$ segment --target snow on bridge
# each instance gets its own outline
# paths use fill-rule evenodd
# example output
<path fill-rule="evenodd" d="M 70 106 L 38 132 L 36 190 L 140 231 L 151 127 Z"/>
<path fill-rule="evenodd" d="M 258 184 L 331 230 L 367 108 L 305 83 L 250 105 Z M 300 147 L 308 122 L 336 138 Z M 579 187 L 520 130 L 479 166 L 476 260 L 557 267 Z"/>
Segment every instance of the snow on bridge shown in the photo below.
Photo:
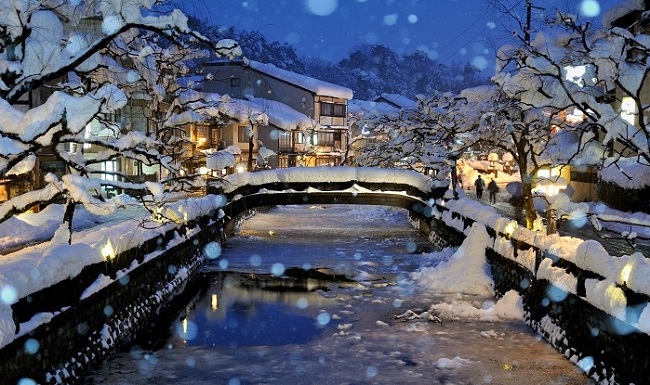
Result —
<path fill-rule="evenodd" d="M 241 191 L 244 187 L 281 186 L 289 187 L 302 185 L 313 186 L 330 186 L 327 191 L 332 191 L 332 187 L 348 184 L 383 186 L 389 187 L 390 191 L 411 190 L 416 190 L 427 195 L 435 191 L 446 190 L 449 185 L 449 180 L 436 180 L 417 172 L 411 170 L 361 167 L 296 167 L 292 168 L 268 170 L 254 173 L 242 173 L 230 175 L 219 182 L 213 183 L 211 186 L 228 195 Z"/>
<path fill-rule="evenodd" d="M 231 175 L 218 182 L 210 184 L 208 193 L 225 195 L 229 203 L 223 209 L 229 218 L 233 219 L 239 214 L 256 207 L 282 205 L 305 204 L 355 204 L 391 206 L 404 208 L 421 217 L 429 217 L 434 201 L 443 197 L 449 186 L 449 180 L 437 180 L 411 170 L 349 167 L 297 167 Z M 227 224 L 226 233 L 230 232 L 232 224 Z"/>

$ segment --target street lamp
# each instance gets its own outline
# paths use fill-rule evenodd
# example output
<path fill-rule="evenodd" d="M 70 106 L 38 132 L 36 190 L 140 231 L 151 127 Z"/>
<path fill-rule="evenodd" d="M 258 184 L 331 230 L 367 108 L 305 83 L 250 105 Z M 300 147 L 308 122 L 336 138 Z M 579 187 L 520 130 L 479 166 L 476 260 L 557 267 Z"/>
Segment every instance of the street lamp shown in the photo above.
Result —
<path fill-rule="evenodd" d="M 556 209 L 552 207 L 551 198 L 557 195 L 561 190 L 566 188 L 568 184 L 564 178 L 557 176 L 538 180 L 536 184 L 537 188 L 543 192 L 545 196 L 546 204 L 547 234 L 548 235 L 554 234 L 557 230 Z"/>
<path fill-rule="evenodd" d="M 502 160 L 504 163 L 504 171 L 511 175 L 512 173 L 512 163 L 514 159 L 512 154 L 508 152 L 507 152 L 502 155 Z"/>
<path fill-rule="evenodd" d="M 499 159 L 499 158 L 498 154 L 494 153 L 490 153 L 489 155 L 488 153 L 489 169 L 492 171 L 494 171 L 494 174 L 495 178 L 498 177 L 498 172 L 496 169 L 496 163 Z"/>

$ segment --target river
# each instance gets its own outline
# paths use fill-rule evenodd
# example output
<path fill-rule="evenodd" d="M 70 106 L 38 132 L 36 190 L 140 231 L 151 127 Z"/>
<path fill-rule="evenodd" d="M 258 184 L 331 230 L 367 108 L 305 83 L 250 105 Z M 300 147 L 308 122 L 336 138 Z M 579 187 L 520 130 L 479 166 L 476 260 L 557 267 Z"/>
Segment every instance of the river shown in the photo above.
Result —
<path fill-rule="evenodd" d="M 481 308 L 494 303 L 494 299 L 457 294 L 445 295 L 427 292 L 413 282 L 410 274 L 423 266 L 432 266 L 450 256 L 453 250 L 437 251 L 409 225 L 405 210 L 377 206 L 281 206 L 256 215 L 242 223 L 236 236 L 231 237 L 222 249 L 215 245 L 208 251 L 212 259 L 200 271 L 200 290 L 167 321 L 155 326 L 152 333 L 158 341 L 134 345 L 126 351 L 113 355 L 86 377 L 85 383 L 95 385 L 158 384 L 229 384 L 489 384 L 510 385 L 545 384 L 584 385 L 594 383 L 519 320 L 480 321 L 438 314 L 438 318 L 408 320 L 410 314 L 420 314 L 432 304 L 459 301 Z"/>

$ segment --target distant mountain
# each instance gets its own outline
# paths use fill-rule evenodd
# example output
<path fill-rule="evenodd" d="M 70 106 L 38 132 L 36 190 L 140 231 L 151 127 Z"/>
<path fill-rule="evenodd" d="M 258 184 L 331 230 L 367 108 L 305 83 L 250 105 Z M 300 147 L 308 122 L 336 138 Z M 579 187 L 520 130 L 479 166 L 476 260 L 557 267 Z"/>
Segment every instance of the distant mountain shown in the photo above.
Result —
<path fill-rule="evenodd" d="M 272 64 L 277 67 L 350 88 L 354 91 L 356 99 L 370 100 L 384 93 L 399 94 L 414 99 L 417 94 L 430 95 L 437 91 L 442 92 L 450 91 L 456 93 L 463 89 L 489 83 L 489 78 L 483 76 L 479 70 L 466 63 L 442 64 L 430 59 L 425 53 L 420 51 L 405 55 L 398 54 L 388 47 L 381 45 L 360 45 L 350 51 L 347 58 L 335 63 L 314 57 L 299 57 L 292 45 L 269 40 L 259 32 L 240 31 L 232 27 L 220 27 L 212 26 L 193 17 L 189 23 L 203 34 L 215 40 L 229 38 L 238 41 L 246 57 L 259 62 Z"/>

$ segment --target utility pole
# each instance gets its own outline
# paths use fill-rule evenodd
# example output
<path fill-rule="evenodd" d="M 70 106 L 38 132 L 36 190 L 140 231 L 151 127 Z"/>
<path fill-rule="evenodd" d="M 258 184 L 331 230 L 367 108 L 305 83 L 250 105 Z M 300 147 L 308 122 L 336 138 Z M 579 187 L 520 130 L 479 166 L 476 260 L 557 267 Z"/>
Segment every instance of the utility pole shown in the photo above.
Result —
<path fill-rule="evenodd" d="M 524 34 L 524 38 L 526 45 L 530 45 L 530 40 L 531 18 L 531 14 L 532 4 L 531 0 L 527 0 L 526 3 L 526 24 Z"/>
<path fill-rule="evenodd" d="M 545 10 L 545 8 L 541 7 L 533 6 L 532 1 L 533 0 L 526 0 L 526 22 L 524 34 L 524 39 L 526 46 L 530 45 L 531 35 L 530 31 L 531 29 L 531 20 L 532 8 L 535 8 L 537 10 Z"/>

